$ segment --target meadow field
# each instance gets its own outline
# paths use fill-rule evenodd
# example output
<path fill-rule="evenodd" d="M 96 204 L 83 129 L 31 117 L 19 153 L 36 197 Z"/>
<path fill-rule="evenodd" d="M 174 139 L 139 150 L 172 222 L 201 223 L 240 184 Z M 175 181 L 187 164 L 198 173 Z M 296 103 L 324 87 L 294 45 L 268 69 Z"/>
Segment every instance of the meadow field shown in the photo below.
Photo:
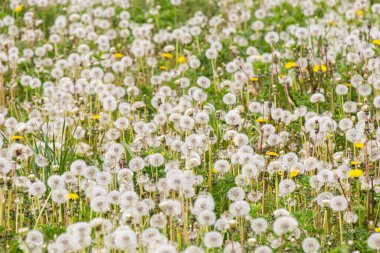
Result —
<path fill-rule="evenodd" d="M 370 0 L 54 0 L 2 0 L 0 7 L 0 252 L 55 253 L 251 253 L 380 252 L 380 2 Z"/>

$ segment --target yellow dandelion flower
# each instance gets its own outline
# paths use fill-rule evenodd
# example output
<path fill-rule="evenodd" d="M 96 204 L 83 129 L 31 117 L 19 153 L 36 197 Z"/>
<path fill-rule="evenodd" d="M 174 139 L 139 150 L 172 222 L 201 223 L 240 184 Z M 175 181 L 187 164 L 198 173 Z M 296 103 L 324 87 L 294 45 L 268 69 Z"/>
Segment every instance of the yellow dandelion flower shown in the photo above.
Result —
<path fill-rule="evenodd" d="M 362 149 L 364 147 L 364 143 L 362 142 L 355 142 L 354 146 L 359 149 Z"/>
<path fill-rule="evenodd" d="M 257 121 L 255 122 L 260 123 L 264 123 L 268 121 L 266 118 L 261 117 L 255 120 Z"/>
<path fill-rule="evenodd" d="M 165 66 L 160 66 L 160 68 L 159 66 L 160 70 L 165 70 L 169 69 Z"/>
<path fill-rule="evenodd" d="M 328 21 L 328 25 L 331 26 L 335 26 L 336 24 L 337 23 L 333 20 L 329 20 L 331 21 Z"/>
<path fill-rule="evenodd" d="M 169 53 L 163 53 L 161 56 L 164 58 L 168 59 L 172 59 L 173 57 L 173 55 Z"/>
<path fill-rule="evenodd" d="M 119 59 L 123 57 L 124 56 L 120 53 L 115 53 L 114 56 L 116 59 Z"/>
<path fill-rule="evenodd" d="M 180 63 L 181 64 L 186 62 L 186 57 L 182 56 L 181 56 L 177 59 L 178 63 Z"/>
<path fill-rule="evenodd" d="M 213 168 L 212 171 L 214 174 L 217 174 L 217 172 L 216 168 Z"/>
<path fill-rule="evenodd" d="M 99 120 L 100 119 L 100 115 L 96 114 L 92 116 L 92 119 L 95 120 Z"/>
<path fill-rule="evenodd" d="M 379 46 L 380 46 L 380 39 L 376 39 L 372 41 L 372 44 Z"/>
<path fill-rule="evenodd" d="M 285 68 L 288 69 L 294 68 L 297 67 L 297 63 L 293 61 L 289 62 L 288 61 L 285 65 Z"/>
<path fill-rule="evenodd" d="M 23 10 L 23 6 L 22 5 L 18 5 L 15 9 L 14 11 L 17 13 L 21 12 Z"/>
<path fill-rule="evenodd" d="M 10 139 L 13 140 L 22 140 L 23 138 L 23 136 L 15 135 L 13 137 L 12 135 Z"/>
<path fill-rule="evenodd" d="M 276 173 L 280 176 L 281 176 L 285 173 L 283 171 L 279 171 Z"/>
<path fill-rule="evenodd" d="M 249 79 L 253 82 L 256 82 L 260 79 L 257 77 L 252 77 Z"/>
<path fill-rule="evenodd" d="M 299 175 L 299 170 L 297 169 L 291 169 L 290 176 L 291 178 L 295 177 Z"/>
<path fill-rule="evenodd" d="M 356 13 L 356 15 L 360 17 L 364 15 L 364 11 L 360 9 L 361 10 L 357 10 Z"/>
<path fill-rule="evenodd" d="M 375 227 L 374 230 L 377 234 L 378 233 L 380 232 L 380 228 L 379 227 Z"/>
<path fill-rule="evenodd" d="M 286 75 L 285 74 L 281 74 L 280 73 L 279 78 L 282 79 L 286 78 Z"/>
<path fill-rule="evenodd" d="M 344 84 L 348 87 L 349 87 L 353 86 L 349 83 L 346 83 Z"/>
<path fill-rule="evenodd" d="M 318 64 L 313 67 L 313 72 L 318 72 L 320 71 L 324 73 L 327 71 L 327 67 L 325 65 L 321 64 Z"/>
<path fill-rule="evenodd" d="M 357 165 L 360 165 L 362 163 L 358 161 L 351 161 L 351 165 L 355 165 L 353 166 Z"/>
<path fill-rule="evenodd" d="M 76 193 L 69 193 L 69 200 L 77 200 L 79 197 Z"/>
<path fill-rule="evenodd" d="M 348 175 L 350 178 L 358 178 L 362 176 L 364 174 L 362 170 L 358 169 L 354 169 L 350 171 Z"/>
<path fill-rule="evenodd" d="M 268 155 L 271 156 L 279 156 L 276 152 L 270 151 L 269 151 L 265 153 Z"/>

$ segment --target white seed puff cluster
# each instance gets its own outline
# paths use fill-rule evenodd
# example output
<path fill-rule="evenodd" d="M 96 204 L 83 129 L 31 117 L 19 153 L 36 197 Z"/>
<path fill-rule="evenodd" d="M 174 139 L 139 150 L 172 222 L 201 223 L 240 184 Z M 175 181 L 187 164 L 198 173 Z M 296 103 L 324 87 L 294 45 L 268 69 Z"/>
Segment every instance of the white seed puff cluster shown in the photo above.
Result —
<path fill-rule="evenodd" d="M 367 252 L 380 250 L 380 161 L 380 4 L 369 0 L 342 1 L 272 0 L 266 1 L 134 0 L 4 0 L 0 13 L 0 248 L 10 252 L 51 253 L 88 252 L 206 253 L 335 252 Z"/>

